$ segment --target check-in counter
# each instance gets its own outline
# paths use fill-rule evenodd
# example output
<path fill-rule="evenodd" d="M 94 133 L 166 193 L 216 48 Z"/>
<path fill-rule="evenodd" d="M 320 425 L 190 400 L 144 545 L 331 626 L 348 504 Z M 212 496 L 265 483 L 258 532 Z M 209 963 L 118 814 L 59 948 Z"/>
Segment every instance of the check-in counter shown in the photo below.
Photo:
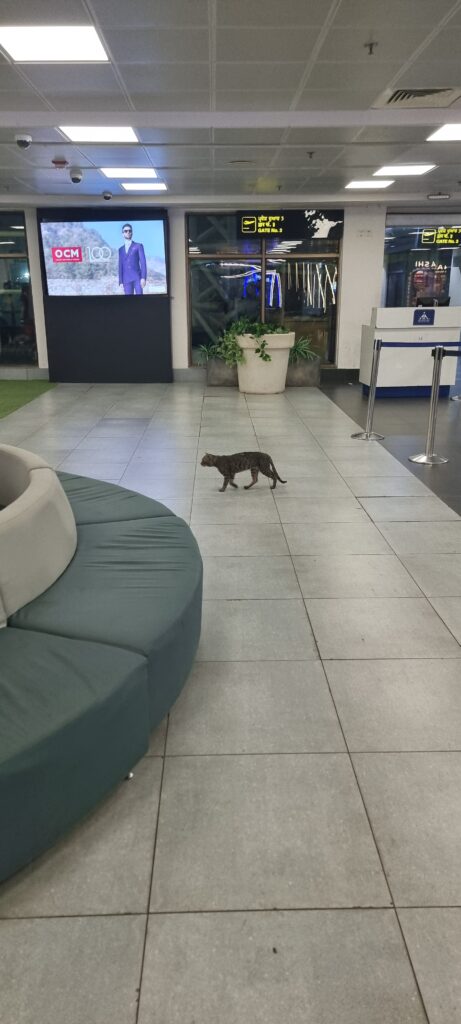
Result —
<path fill-rule="evenodd" d="M 449 346 L 460 344 L 461 330 L 461 307 L 388 307 L 372 309 L 371 324 L 362 326 L 361 358 L 359 378 L 367 394 L 370 381 L 374 339 L 381 339 L 383 343 L 403 343 L 411 347 L 381 348 L 376 394 L 381 397 L 421 395 L 428 395 L 431 389 L 433 366 L 430 346 L 440 345 Z M 456 358 L 445 358 L 443 362 L 440 395 L 447 395 L 450 387 L 455 383 L 457 362 Z M 419 347 L 425 342 L 429 347 Z"/>

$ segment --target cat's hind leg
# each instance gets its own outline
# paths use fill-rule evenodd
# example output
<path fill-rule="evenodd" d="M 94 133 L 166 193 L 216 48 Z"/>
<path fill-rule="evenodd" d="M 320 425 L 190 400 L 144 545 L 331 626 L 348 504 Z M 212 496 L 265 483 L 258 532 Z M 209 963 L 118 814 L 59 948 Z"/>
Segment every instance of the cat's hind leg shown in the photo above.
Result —
<path fill-rule="evenodd" d="M 249 489 L 257 483 L 259 474 L 259 470 L 256 468 L 252 468 L 251 471 L 252 483 L 248 485 L 247 486 L 246 484 L 244 489 Z"/>
<path fill-rule="evenodd" d="M 231 477 L 229 480 L 229 482 L 231 485 L 233 487 L 237 489 L 238 489 L 238 485 L 234 482 L 234 477 Z"/>

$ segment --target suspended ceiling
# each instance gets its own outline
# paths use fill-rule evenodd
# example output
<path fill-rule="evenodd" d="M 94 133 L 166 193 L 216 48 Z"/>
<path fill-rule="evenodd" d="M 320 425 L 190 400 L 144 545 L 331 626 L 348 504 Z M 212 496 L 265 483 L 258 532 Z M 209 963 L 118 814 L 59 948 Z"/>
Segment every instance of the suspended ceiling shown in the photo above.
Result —
<path fill-rule="evenodd" d="M 444 109 L 391 109 L 374 106 L 385 90 L 461 87 L 461 0 L 385 0 L 135 0 L 60 0 L 2 0 L 0 24 L 94 24 L 110 58 L 107 64 L 14 64 L 0 52 L 0 202 L 86 201 L 109 189 L 116 201 L 139 202 L 101 174 L 100 166 L 153 166 L 169 191 L 148 201 L 171 204 L 192 197 L 218 204 L 230 197 L 266 196 L 265 201 L 371 201 L 398 208 L 402 204 L 428 204 L 427 193 L 448 192 L 455 207 L 461 202 L 461 143 L 430 143 L 425 140 L 441 123 L 461 121 L 461 99 Z M 438 168 L 421 178 L 402 178 L 383 193 L 352 193 L 343 191 L 350 178 L 369 178 L 382 163 L 432 162 Z M 70 145 L 58 129 L 59 124 L 133 125 L 140 145 Z M 84 171 L 80 185 L 71 184 L 68 169 L 56 170 L 50 161 L 58 156 Z M 33 145 L 21 153 L 13 139 L 20 132 L 32 135 Z"/>

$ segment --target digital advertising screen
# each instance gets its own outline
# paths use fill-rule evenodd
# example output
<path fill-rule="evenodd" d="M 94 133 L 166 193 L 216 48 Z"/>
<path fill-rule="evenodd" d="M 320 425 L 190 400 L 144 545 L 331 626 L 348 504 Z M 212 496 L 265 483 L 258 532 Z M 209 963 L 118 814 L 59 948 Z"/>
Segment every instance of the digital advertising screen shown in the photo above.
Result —
<path fill-rule="evenodd" d="M 111 296 L 167 294 L 165 228 L 163 219 L 99 219 L 95 216 L 84 220 L 60 220 L 44 219 L 40 221 L 41 236 L 48 296 Z"/>

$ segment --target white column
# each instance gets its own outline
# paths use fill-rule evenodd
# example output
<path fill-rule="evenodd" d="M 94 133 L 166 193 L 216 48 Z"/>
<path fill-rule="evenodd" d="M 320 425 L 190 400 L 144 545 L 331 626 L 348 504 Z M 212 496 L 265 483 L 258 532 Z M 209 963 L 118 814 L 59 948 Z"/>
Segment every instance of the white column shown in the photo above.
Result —
<path fill-rule="evenodd" d="M 382 206 L 368 205 L 345 208 L 344 235 L 342 245 L 338 310 L 337 363 L 340 368 L 355 368 L 360 366 L 361 332 L 362 324 L 369 324 L 372 307 L 380 305 L 384 251 L 386 208 Z"/>
<path fill-rule="evenodd" d="M 38 232 L 36 208 L 26 208 L 25 215 L 27 246 L 29 261 L 30 279 L 33 307 L 39 368 L 48 368 L 48 358 L 43 295 Z"/>
<path fill-rule="evenodd" d="M 187 267 L 187 254 L 186 219 L 184 210 L 170 207 L 169 214 L 170 270 L 171 298 L 171 313 L 172 355 L 173 369 L 183 369 L 189 367 L 189 333 L 188 310 Z"/>

